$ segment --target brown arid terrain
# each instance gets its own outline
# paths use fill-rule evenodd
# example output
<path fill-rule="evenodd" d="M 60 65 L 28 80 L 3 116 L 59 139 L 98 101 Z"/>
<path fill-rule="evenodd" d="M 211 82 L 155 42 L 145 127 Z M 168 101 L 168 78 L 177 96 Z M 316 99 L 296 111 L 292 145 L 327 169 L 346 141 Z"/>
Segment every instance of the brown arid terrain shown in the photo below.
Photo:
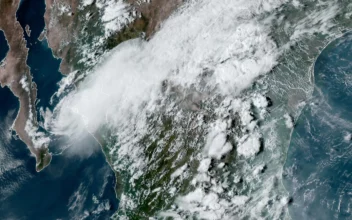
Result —
<path fill-rule="evenodd" d="M 139 37 L 143 34 L 146 40 L 149 40 L 153 35 L 161 26 L 164 21 L 185 1 L 183 0 L 176 0 L 172 1 L 166 0 L 155 0 L 147 1 L 127 0 L 128 3 L 132 5 L 134 9 L 137 13 L 137 18 L 132 23 L 125 27 L 120 31 L 114 34 L 108 38 L 107 43 L 107 48 L 110 49 L 123 42 L 127 40 Z"/>
<path fill-rule="evenodd" d="M 71 48 L 72 42 L 77 35 L 79 28 L 77 24 L 77 8 L 80 1 L 76 0 L 65 0 L 61 1 L 49 0 L 45 0 L 46 8 L 44 16 L 45 24 L 45 33 L 49 46 L 52 50 L 55 56 L 62 59 L 60 66 L 60 72 L 63 74 L 69 74 L 72 70 L 68 56 L 72 52 Z M 70 13 L 60 13 L 59 10 L 60 5 L 68 6 Z"/>
<path fill-rule="evenodd" d="M 45 0 L 46 4 L 45 19 L 45 33 L 49 46 L 52 50 L 55 56 L 62 59 L 60 67 L 60 72 L 63 74 L 67 74 L 75 70 L 73 66 L 74 61 L 73 57 L 77 56 L 76 44 L 77 44 L 80 38 L 79 33 L 83 25 L 78 17 L 79 13 L 79 5 L 80 1 L 76 0 L 64 0 L 60 1 L 50 0 Z M 132 0 L 127 0 L 127 1 L 137 13 L 136 19 L 131 23 L 118 32 L 111 35 L 107 40 L 106 45 L 106 49 L 111 49 L 120 43 L 127 40 L 139 37 L 144 33 L 146 39 L 149 39 L 160 27 L 163 21 L 168 18 L 177 7 L 181 5 L 184 0 L 152 0 L 148 1 Z M 60 13 L 61 6 L 65 6 L 69 9 L 69 13 Z M 90 7 L 89 9 L 91 14 L 96 14 L 97 7 Z"/>
<path fill-rule="evenodd" d="M 139 3 L 142 1 L 134 0 L 129 0 L 126 2 L 128 2 L 135 7 L 134 8 L 147 20 L 147 25 L 145 30 L 146 36 L 148 40 L 160 27 L 164 20 L 165 20 L 185 1 L 183 0 L 172 0 L 174 1 L 166 0 L 152 0 L 148 2 Z"/>
<path fill-rule="evenodd" d="M 19 137 L 28 147 L 30 151 L 36 158 L 36 171 L 40 171 L 49 165 L 52 157 L 48 150 L 47 146 L 35 146 L 32 137 L 26 130 L 27 121 L 36 126 L 37 124 L 35 104 L 37 93 L 36 85 L 32 80 L 30 70 L 26 63 L 28 51 L 24 37 L 24 31 L 16 18 L 16 13 L 20 0 L 0 0 L 0 14 L 7 14 L 0 21 L 0 29 L 3 31 L 10 48 L 0 68 L 0 83 L 2 87 L 8 86 L 16 97 L 18 97 L 20 104 L 20 108 L 13 127 Z M 45 23 L 45 29 L 40 38 L 46 37 L 47 41 L 55 56 L 62 59 L 60 66 L 61 73 L 68 74 L 74 70 L 73 57 L 77 56 L 77 42 L 79 43 L 79 35 L 82 24 L 78 17 L 78 9 L 80 1 L 76 0 L 65 0 L 61 1 L 49 0 L 45 0 L 46 4 L 46 9 L 44 17 Z M 135 0 L 126 1 L 132 6 L 137 13 L 136 19 L 118 32 L 113 34 L 107 39 L 106 48 L 110 49 L 122 42 L 130 39 L 139 37 L 144 33 L 145 39 L 149 39 L 160 27 L 162 23 L 184 0 L 167 1 L 169 0 L 152 0 L 148 2 L 143 2 Z M 60 12 L 64 4 L 69 11 L 65 13 Z M 25 32 L 29 35 L 31 31 L 27 25 Z M 97 7 L 91 7 L 87 10 L 97 10 Z"/>
<path fill-rule="evenodd" d="M 37 93 L 36 85 L 32 80 L 29 68 L 26 63 L 28 53 L 28 49 L 26 47 L 26 42 L 23 36 L 23 30 L 20 24 L 16 19 L 16 13 L 20 0 L 0 0 L 0 14 L 7 14 L 0 19 L 0 28 L 4 33 L 10 49 L 9 50 L 0 69 L 0 83 L 2 87 L 8 86 L 16 97 L 18 97 L 20 104 L 19 112 L 14 122 L 13 127 L 20 139 L 27 145 L 31 152 L 36 158 L 36 170 L 39 171 L 46 167 L 51 162 L 51 155 L 48 151 L 47 146 L 43 146 L 35 149 L 32 139 L 25 129 L 27 121 L 30 119 L 32 124 L 36 124 L 35 102 Z M 34 117 L 29 117 L 31 113 Z"/>
<path fill-rule="evenodd" d="M 25 27 L 25 30 L 28 37 L 30 37 L 31 31 L 29 26 L 28 23 Z"/>

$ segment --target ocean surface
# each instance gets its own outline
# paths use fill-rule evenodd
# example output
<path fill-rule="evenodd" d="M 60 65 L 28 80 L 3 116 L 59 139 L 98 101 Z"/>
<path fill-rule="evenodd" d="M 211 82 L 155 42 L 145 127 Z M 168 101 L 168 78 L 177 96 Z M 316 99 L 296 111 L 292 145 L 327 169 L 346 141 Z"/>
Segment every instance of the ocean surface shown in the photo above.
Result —
<path fill-rule="evenodd" d="M 314 219 L 324 220 L 339 219 L 352 219 L 352 140 L 352 113 L 351 109 L 352 103 L 352 33 L 348 33 L 329 44 L 317 58 L 314 68 L 315 89 L 312 97 L 308 102 L 297 122 L 293 132 L 284 173 L 284 184 L 292 196 L 292 204 L 290 208 L 290 213 L 293 219 L 309 220 Z"/>
<path fill-rule="evenodd" d="M 9 47 L 6 41 L 4 34 L 4 32 L 0 30 L 0 62 L 4 59 L 9 49 Z"/>
<path fill-rule="evenodd" d="M 46 169 L 39 173 L 35 172 L 35 158 L 31 156 L 29 150 L 21 141 L 17 139 L 11 127 L 20 106 L 17 99 L 7 87 L 0 89 L 0 209 L 0 219 L 75 219 L 79 218 L 90 219 L 106 219 L 116 211 L 118 204 L 114 191 L 115 177 L 98 145 L 94 139 L 87 134 L 87 138 L 76 143 L 76 149 L 95 149 L 92 153 L 87 155 L 73 154 L 69 149 L 53 156 L 52 162 Z M 28 23 L 32 32 L 30 36 L 25 35 L 29 52 L 27 64 L 30 66 L 34 81 L 38 88 L 38 100 L 37 109 L 42 107 L 51 109 L 55 106 L 50 105 L 50 98 L 58 88 L 57 83 L 63 76 L 58 72 L 60 60 L 54 58 L 45 40 L 41 42 L 36 40 L 44 27 L 44 21 L 43 17 L 45 8 L 44 0 L 22 0 L 16 16 L 23 27 Z M 8 48 L 2 32 L 0 30 L 0 60 L 5 56 Z M 63 149 L 66 144 L 63 138 L 52 137 L 55 139 L 49 147 L 53 149 Z"/>
<path fill-rule="evenodd" d="M 50 104 L 50 100 L 53 94 L 57 91 L 58 87 L 57 82 L 61 80 L 62 76 L 59 71 L 60 60 L 53 57 L 51 49 L 48 46 L 46 39 L 39 41 L 38 38 L 45 27 L 44 18 L 43 18 L 45 11 L 45 4 L 44 0 L 22 0 L 16 15 L 19 22 L 24 30 L 26 25 L 29 25 L 31 31 L 29 37 L 25 31 L 24 32 L 24 36 L 27 42 L 27 47 L 30 49 L 28 54 L 27 63 L 30 68 L 34 80 L 38 87 L 37 101 L 38 99 L 37 108 L 41 107 L 45 108 L 47 107 L 52 110 L 54 108 Z"/>

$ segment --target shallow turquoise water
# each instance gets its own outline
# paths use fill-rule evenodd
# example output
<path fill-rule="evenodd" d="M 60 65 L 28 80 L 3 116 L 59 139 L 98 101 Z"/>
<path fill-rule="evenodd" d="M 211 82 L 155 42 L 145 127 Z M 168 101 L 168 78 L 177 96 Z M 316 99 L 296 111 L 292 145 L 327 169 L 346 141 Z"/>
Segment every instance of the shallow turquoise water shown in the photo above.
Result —
<path fill-rule="evenodd" d="M 313 96 L 308 102 L 296 124 L 292 137 L 284 173 L 284 184 L 292 196 L 293 202 L 290 208 L 290 213 L 293 219 L 352 219 L 352 143 L 350 133 L 352 133 L 352 34 L 348 33 L 328 45 L 317 58 L 314 71 L 315 85 Z"/>

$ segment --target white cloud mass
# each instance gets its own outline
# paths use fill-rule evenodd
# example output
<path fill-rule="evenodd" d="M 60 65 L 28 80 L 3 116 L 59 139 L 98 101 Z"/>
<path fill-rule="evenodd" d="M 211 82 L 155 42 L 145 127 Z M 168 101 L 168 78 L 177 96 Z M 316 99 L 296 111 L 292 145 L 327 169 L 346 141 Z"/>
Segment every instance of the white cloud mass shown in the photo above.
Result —
<path fill-rule="evenodd" d="M 270 28 L 281 5 L 288 3 L 296 10 L 300 10 L 299 1 L 277 0 L 225 0 L 221 1 L 209 0 L 190 0 L 166 21 L 158 32 L 148 42 L 137 39 L 124 42 L 103 57 L 100 62 L 75 90 L 63 97 L 54 111 L 50 129 L 52 133 L 67 135 L 72 138 L 82 135 L 84 130 L 94 133 L 104 125 L 112 127 L 118 138 L 118 143 L 110 149 L 109 155 L 118 154 L 111 165 L 115 170 L 129 173 L 128 186 L 134 187 L 137 180 L 153 168 L 153 155 L 163 151 L 161 140 L 148 160 L 139 144 L 139 140 L 148 135 L 154 142 L 158 137 L 156 132 L 148 130 L 148 117 L 154 113 L 171 113 L 174 121 L 187 119 L 181 105 L 190 105 L 190 109 L 198 114 L 187 126 L 203 131 L 201 145 L 190 146 L 198 149 L 180 166 L 173 166 L 170 183 L 163 183 L 163 188 L 149 188 L 142 193 L 178 195 L 177 184 L 187 177 L 193 189 L 175 198 L 170 209 L 160 211 L 159 216 L 171 216 L 177 219 L 185 219 L 191 216 L 201 219 L 261 219 L 265 213 L 267 219 L 283 219 L 288 200 L 281 184 L 283 146 L 287 142 L 280 142 L 277 137 L 278 129 L 284 133 L 293 127 L 283 126 L 285 110 L 270 109 L 276 112 L 276 118 L 268 113 L 270 104 L 264 92 L 244 92 L 258 77 L 266 74 L 278 64 L 278 59 L 289 47 L 303 38 L 316 32 L 326 33 L 333 25 L 330 21 L 336 14 L 339 9 L 332 3 L 326 3 L 322 10 L 318 8 L 296 19 L 292 24 L 277 18 L 283 32 L 289 37 L 279 45 L 275 44 Z M 133 212 L 141 201 L 137 194 L 123 191 L 119 210 Z M 185 102 L 180 103 L 169 101 L 164 103 L 172 103 L 162 107 L 158 101 L 168 99 L 163 91 L 163 85 L 166 81 Z M 192 100 L 207 99 L 213 104 L 210 109 L 187 103 L 187 91 L 192 91 Z M 234 155 L 237 164 L 234 172 L 226 171 L 227 167 L 223 160 L 229 154 Z M 180 152 L 183 145 L 178 145 L 178 138 L 175 145 L 169 148 L 167 154 Z M 300 76 L 294 75 L 297 70 L 290 62 L 293 74 L 291 83 L 296 85 Z M 215 167 L 224 171 L 217 177 L 213 177 L 209 170 Z M 199 161 L 199 165 L 192 174 L 189 166 L 193 159 Z M 179 153 L 172 164 L 176 164 L 188 155 Z M 207 110 L 212 114 L 212 121 L 204 122 L 202 116 L 206 116 Z M 284 85 L 282 90 L 273 92 L 284 97 L 288 86 Z M 64 88 L 73 81 L 73 76 L 60 84 Z M 218 96 L 222 96 L 220 101 L 213 101 Z M 60 88 L 58 95 L 62 94 L 64 90 Z M 267 167 L 271 170 L 264 174 Z M 103 8 L 108 13 L 110 8 Z M 176 126 L 175 130 L 184 128 Z"/>
<path fill-rule="evenodd" d="M 74 133 L 78 125 L 82 123 L 91 131 L 95 131 L 99 126 L 105 123 L 111 123 L 118 126 L 122 123 L 130 123 L 131 117 L 141 114 L 142 108 L 153 108 L 153 103 L 160 95 L 161 82 L 166 79 L 185 87 L 195 84 L 197 87 L 197 77 L 206 69 L 214 72 L 211 81 L 211 88 L 217 88 L 222 94 L 236 95 L 251 84 L 256 77 L 267 72 L 275 65 L 278 52 L 265 27 L 256 22 L 252 17 L 254 13 L 259 13 L 263 10 L 270 10 L 278 6 L 282 1 L 273 1 L 269 4 L 247 1 L 193 1 L 183 8 L 165 23 L 162 29 L 148 42 L 137 40 L 131 40 L 120 45 L 106 57 L 106 58 L 85 81 L 81 84 L 79 89 L 62 100 L 59 105 L 59 116 L 55 125 L 58 130 Z"/>

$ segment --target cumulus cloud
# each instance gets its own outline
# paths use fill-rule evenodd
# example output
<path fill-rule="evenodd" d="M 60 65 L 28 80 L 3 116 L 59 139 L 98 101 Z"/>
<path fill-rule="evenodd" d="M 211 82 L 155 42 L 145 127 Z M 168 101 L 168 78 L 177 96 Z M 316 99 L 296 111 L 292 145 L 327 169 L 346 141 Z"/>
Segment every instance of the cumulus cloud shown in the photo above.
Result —
<path fill-rule="evenodd" d="M 103 125 L 113 126 L 119 139 L 118 154 L 120 158 L 125 156 L 134 160 L 123 170 L 132 174 L 129 184 L 133 186 L 133 180 L 143 175 L 143 168 L 148 165 L 142 154 L 143 149 L 137 147 L 137 129 L 144 130 L 143 134 L 147 134 L 146 118 L 147 112 L 155 112 L 157 100 L 163 98 L 162 85 L 166 80 L 180 90 L 190 88 L 205 94 L 220 95 L 230 100 L 223 105 L 231 107 L 213 106 L 214 112 L 221 111 L 226 112 L 213 123 L 208 124 L 203 148 L 199 157 L 200 165 L 197 169 L 197 174 L 193 180 L 195 189 L 184 196 L 179 196 L 176 202 L 177 208 L 160 213 L 164 216 L 172 216 L 181 218 L 180 211 L 185 212 L 198 213 L 200 218 L 209 219 L 230 219 L 234 216 L 260 218 L 262 212 L 268 204 L 279 197 L 272 192 L 277 189 L 276 179 L 280 179 L 280 170 L 262 180 L 258 177 L 267 163 L 253 165 L 246 161 L 254 161 L 260 150 L 263 133 L 259 125 L 266 116 L 269 103 L 264 95 L 253 94 L 245 100 L 236 97 L 245 89 L 249 87 L 257 77 L 267 73 L 276 65 L 280 51 L 270 36 L 270 29 L 258 17 L 272 11 L 287 1 L 275 0 L 262 1 L 250 0 L 198 1 L 194 0 L 187 3 L 163 25 L 159 32 L 149 41 L 135 40 L 125 42 L 105 56 L 92 72 L 77 88 L 62 99 L 53 113 L 54 118 L 51 124 L 51 131 L 56 134 L 66 134 L 72 137 L 80 136 L 85 129 L 94 133 Z M 218 160 L 235 149 L 242 163 L 244 176 L 234 175 L 234 183 L 244 181 L 257 190 L 237 197 L 230 191 L 222 196 L 227 183 L 211 179 L 208 173 L 213 160 Z M 298 22 L 292 29 L 292 40 L 297 41 L 302 37 L 313 33 L 326 31 L 333 25 L 327 23 L 336 13 L 336 6 L 325 16 L 319 11 Z M 233 140 L 228 140 L 229 123 L 224 115 L 230 110 L 235 113 L 239 122 L 239 135 Z M 133 209 L 137 207 L 134 196 L 125 192 L 121 197 L 120 209 Z M 174 179 L 180 179 L 190 170 L 184 165 L 171 174 Z M 283 199 L 270 214 L 273 218 L 281 215 L 281 211 L 287 204 Z M 210 73 L 206 85 L 200 79 L 205 72 Z M 276 136 L 270 132 L 270 140 L 275 145 Z M 307 30 L 310 20 L 315 27 L 312 31 Z M 178 190 L 171 187 L 165 191 L 174 193 Z M 200 184 L 210 185 L 210 192 Z M 272 156 L 263 157 L 269 164 Z M 297 1 L 293 1 L 294 7 L 301 7 Z M 62 82 L 63 87 L 71 83 Z M 274 149 L 273 145 L 268 147 L 269 151 Z M 224 163 L 217 166 L 222 169 Z"/>
<path fill-rule="evenodd" d="M 97 0 L 95 3 L 98 8 L 102 11 L 101 19 L 103 23 L 105 32 L 105 36 L 108 37 L 112 34 L 119 30 L 133 20 L 135 16 L 135 12 L 133 11 L 131 6 L 129 4 L 122 0 Z M 85 0 L 83 3 L 84 6 L 88 5 L 93 3 L 93 2 Z"/>
<path fill-rule="evenodd" d="M 268 72 L 276 65 L 279 52 L 274 42 L 270 36 L 270 30 L 256 19 L 256 15 L 273 10 L 284 2 L 279 0 L 269 1 L 238 1 L 226 0 L 222 2 L 206 0 L 202 1 L 191 1 L 183 6 L 179 11 L 163 24 L 163 26 L 150 41 L 146 42 L 138 39 L 125 42 L 105 56 L 103 60 L 79 86 L 60 101 L 53 113 L 54 118 L 51 123 L 51 131 L 56 134 L 67 135 L 75 139 L 79 139 L 85 129 L 94 134 L 102 125 L 110 125 L 116 130 L 121 146 L 118 150 L 121 157 L 133 158 L 133 163 L 129 165 L 127 169 L 131 174 L 129 182 L 133 187 L 133 179 L 138 179 L 142 174 L 147 162 L 142 156 L 142 150 L 133 144 L 137 141 L 131 133 L 138 129 L 147 131 L 146 120 L 147 112 L 153 112 L 156 107 L 156 101 L 163 98 L 162 83 L 166 80 L 181 90 L 191 88 L 205 94 L 210 92 L 233 98 L 253 83 L 256 78 Z M 219 159 L 233 149 L 232 144 L 226 140 L 225 130 L 229 127 L 222 119 L 208 127 L 207 141 L 202 152 L 204 157 L 199 168 L 199 174 L 194 181 L 207 182 L 210 178 L 206 173 L 210 163 L 210 158 Z M 198 188 L 187 196 L 178 198 L 177 204 L 184 203 L 183 210 L 194 211 L 194 205 L 199 204 L 212 207 L 209 211 L 202 212 L 201 217 L 211 219 L 225 214 L 231 205 L 231 201 L 218 197 L 223 190 L 221 185 L 216 184 L 212 186 L 213 193 L 206 193 L 203 188 Z M 240 116 L 244 127 L 248 127 L 251 132 L 257 124 L 249 111 L 252 103 L 259 109 L 260 117 L 264 114 L 267 103 L 264 97 L 258 95 L 248 102 L 233 100 L 233 104 Z M 136 205 L 128 193 L 122 195 L 120 209 L 134 209 Z M 187 166 L 184 165 L 171 174 L 174 179 L 182 179 L 183 174 L 188 172 Z M 204 72 L 210 73 L 206 85 L 199 80 Z M 62 82 L 62 86 L 66 86 L 67 82 Z M 176 191 L 170 187 L 169 192 Z M 173 212 L 165 212 L 166 216 Z M 257 152 L 256 148 L 250 152 Z M 62 95 L 63 90 L 58 91 Z"/>
<path fill-rule="evenodd" d="M 59 103 L 58 116 L 55 126 L 57 130 L 74 132 L 79 124 L 94 132 L 100 125 L 108 122 L 116 125 L 127 122 L 141 111 L 141 106 L 145 109 L 153 109 L 153 103 L 160 95 L 161 82 L 166 79 L 185 87 L 197 83 L 197 78 L 205 69 L 213 71 L 211 87 L 218 89 L 220 93 L 235 95 L 251 84 L 256 77 L 267 72 L 275 65 L 278 52 L 274 43 L 268 35 L 266 28 L 254 20 L 251 13 L 259 13 L 257 8 L 258 4 L 256 1 L 225 1 L 220 3 L 211 1 L 195 1 L 182 8 L 179 13 L 168 20 L 160 31 L 148 42 L 133 40 L 123 43 L 110 53 L 106 58 L 82 84 L 76 92 L 70 94 Z M 267 10 L 275 8 L 282 1 L 274 1 L 272 5 L 262 5 Z"/>

